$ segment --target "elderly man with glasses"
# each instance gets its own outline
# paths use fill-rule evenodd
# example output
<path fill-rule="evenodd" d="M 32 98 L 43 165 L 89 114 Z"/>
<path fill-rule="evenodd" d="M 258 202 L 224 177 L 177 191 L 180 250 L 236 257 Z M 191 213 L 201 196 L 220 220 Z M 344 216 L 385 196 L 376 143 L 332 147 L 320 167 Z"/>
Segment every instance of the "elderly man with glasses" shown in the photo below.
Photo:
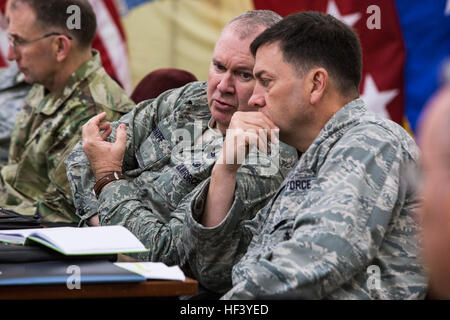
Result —
<path fill-rule="evenodd" d="M 1 167 L 1 187 L 0 206 L 24 214 L 35 215 L 42 218 L 44 222 L 78 222 L 66 173 L 64 161 L 76 143 L 80 140 L 81 126 L 92 116 L 105 111 L 108 120 L 113 121 L 118 119 L 133 108 L 134 104 L 119 85 L 107 75 L 101 64 L 99 53 L 91 49 L 96 30 L 96 18 L 88 0 L 11 0 L 7 11 L 9 48 L 7 58 L 16 62 L 26 81 L 33 86 L 19 115 L 12 133 L 8 165 Z M 67 13 L 69 6 L 78 6 L 81 24 L 79 28 L 72 28 L 68 20 L 71 16 Z"/>

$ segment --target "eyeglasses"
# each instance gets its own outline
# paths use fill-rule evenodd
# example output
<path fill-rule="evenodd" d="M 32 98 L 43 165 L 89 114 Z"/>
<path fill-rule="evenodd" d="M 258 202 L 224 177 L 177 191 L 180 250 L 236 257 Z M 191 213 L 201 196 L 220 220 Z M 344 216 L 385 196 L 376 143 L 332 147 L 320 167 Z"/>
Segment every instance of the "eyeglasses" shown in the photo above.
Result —
<path fill-rule="evenodd" d="M 53 32 L 43 35 L 43 36 L 36 39 L 30 40 L 20 39 L 22 38 L 17 38 L 11 35 L 8 35 L 8 41 L 11 47 L 15 49 L 26 46 L 30 44 L 49 37 L 54 36 L 61 36 L 61 35 L 65 36 L 72 41 L 72 37 L 67 35 L 55 32 Z"/>

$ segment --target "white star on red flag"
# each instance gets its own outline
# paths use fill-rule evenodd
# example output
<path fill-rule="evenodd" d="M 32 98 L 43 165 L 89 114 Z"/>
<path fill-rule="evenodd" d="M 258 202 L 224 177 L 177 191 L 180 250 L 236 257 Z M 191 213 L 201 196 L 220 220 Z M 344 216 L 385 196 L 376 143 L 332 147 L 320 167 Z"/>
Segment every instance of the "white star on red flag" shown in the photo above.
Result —
<path fill-rule="evenodd" d="M 339 20 L 350 26 L 354 26 L 355 23 L 361 18 L 361 14 L 358 12 L 352 14 L 344 15 L 341 14 L 334 0 L 330 0 L 328 4 L 327 9 L 327 13 L 333 16 Z"/>
<path fill-rule="evenodd" d="M 376 85 L 374 80 L 371 75 L 367 75 L 365 78 L 364 92 L 361 95 L 361 99 L 363 99 L 367 107 L 374 112 L 379 114 L 389 119 L 391 118 L 387 109 L 388 104 L 398 95 L 399 91 L 398 89 L 394 89 L 390 90 L 380 91 Z"/>

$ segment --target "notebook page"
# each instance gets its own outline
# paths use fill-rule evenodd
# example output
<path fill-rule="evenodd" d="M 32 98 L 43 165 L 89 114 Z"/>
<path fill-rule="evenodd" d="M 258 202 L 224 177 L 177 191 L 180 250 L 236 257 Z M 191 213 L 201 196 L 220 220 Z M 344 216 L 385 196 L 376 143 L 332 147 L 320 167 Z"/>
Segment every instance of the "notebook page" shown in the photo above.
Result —
<path fill-rule="evenodd" d="M 139 274 L 149 279 L 174 280 L 185 281 L 185 276 L 182 270 L 177 266 L 168 266 L 161 262 L 117 262 L 113 264 L 128 270 Z"/>
<path fill-rule="evenodd" d="M 47 242 L 58 250 L 65 254 L 87 254 L 110 253 L 135 252 L 140 252 L 147 251 L 141 242 L 127 229 L 121 226 L 103 226 L 101 227 L 96 227 L 76 228 L 68 227 L 41 229 L 37 232 L 38 237 L 34 237 L 43 240 L 38 242 Z"/>
<path fill-rule="evenodd" d="M 36 230 L 38 229 L 35 228 L 31 229 L 24 229 L 4 230 L 0 230 L 0 241 L 10 242 L 14 243 L 23 244 L 26 238 L 32 233 L 38 231 Z"/>

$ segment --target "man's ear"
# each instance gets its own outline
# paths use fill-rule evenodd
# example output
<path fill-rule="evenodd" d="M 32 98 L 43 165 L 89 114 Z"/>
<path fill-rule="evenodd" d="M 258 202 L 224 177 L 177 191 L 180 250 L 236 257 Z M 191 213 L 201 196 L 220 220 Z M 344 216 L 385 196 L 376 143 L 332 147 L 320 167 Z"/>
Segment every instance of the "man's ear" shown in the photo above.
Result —
<path fill-rule="evenodd" d="M 320 68 L 313 68 L 308 74 L 308 79 L 310 83 L 310 103 L 313 105 L 317 103 L 323 96 L 328 85 L 328 72 L 324 68 L 318 67 Z"/>
<path fill-rule="evenodd" d="M 54 40 L 56 41 L 55 46 L 56 48 L 55 52 L 57 61 L 60 62 L 64 61 L 68 56 L 72 48 L 72 41 L 65 36 L 59 36 Z"/>

